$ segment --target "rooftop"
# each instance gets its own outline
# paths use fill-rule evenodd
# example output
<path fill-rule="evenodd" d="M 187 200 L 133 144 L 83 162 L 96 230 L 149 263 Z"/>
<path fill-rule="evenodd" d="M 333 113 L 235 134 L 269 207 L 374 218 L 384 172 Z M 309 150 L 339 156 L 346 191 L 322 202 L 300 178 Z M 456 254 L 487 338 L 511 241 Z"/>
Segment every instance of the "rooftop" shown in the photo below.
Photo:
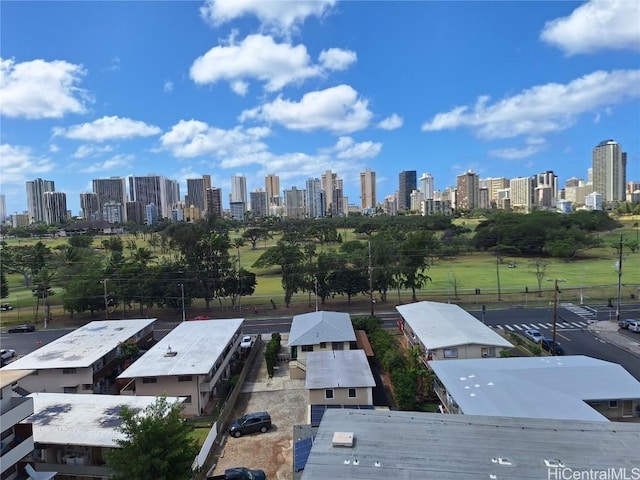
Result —
<path fill-rule="evenodd" d="M 34 413 L 24 421 L 33 424 L 33 432 L 34 442 L 48 444 L 112 447 L 117 446 L 116 440 L 125 439 L 124 435 L 117 430 L 121 423 L 120 412 L 123 406 L 133 409 L 141 410 L 154 403 L 158 397 L 150 396 L 90 395 L 54 393 L 33 393 L 28 396 L 34 399 Z M 175 397 L 167 397 L 168 402 L 172 403 L 180 400 Z"/>
<path fill-rule="evenodd" d="M 305 389 L 340 388 L 375 387 L 375 382 L 364 350 L 338 350 L 334 351 L 308 352 L 306 361 L 307 367 L 306 372 Z"/>
<path fill-rule="evenodd" d="M 633 467 L 637 467 L 637 457 L 628 453 L 637 450 L 640 438 L 637 424 L 593 422 L 456 415 L 393 411 L 329 409 L 324 414 L 302 476 L 302 480 L 386 480 L 396 478 L 455 480 L 499 479 L 524 480 L 550 478 L 549 473 L 568 474 L 573 472 L 558 471 L 551 465 L 560 463 L 573 471 L 616 469 L 626 469 L 629 475 Z M 334 432 L 352 432 L 354 437 L 353 447 L 333 447 Z"/>
<path fill-rule="evenodd" d="M 429 364 L 449 394 L 465 414 L 539 418 L 607 421 L 608 420 L 584 402 L 640 398 L 640 383 L 620 365 L 584 356 L 578 356 L 501 358 L 483 359 L 463 359 L 452 361 L 433 361 Z"/>
<path fill-rule="evenodd" d="M 349 314 L 343 312 L 321 311 L 297 315 L 293 317 L 289 334 L 289 339 L 288 346 L 314 345 L 324 342 L 355 342 L 356 338 Z"/>
<path fill-rule="evenodd" d="M 182 322 L 121 374 L 117 378 L 130 378 L 183 375 L 206 375 L 212 368 L 234 337 L 238 335 L 244 319 L 217 319 L 210 320 Z M 170 351 L 172 355 L 166 355 Z"/>
<path fill-rule="evenodd" d="M 20 370 L 29 369 L 38 370 L 62 368 L 79 368 L 88 367 L 118 346 L 119 343 L 124 342 L 137 335 L 148 326 L 154 323 L 156 319 L 129 319 L 127 320 L 115 320 L 93 321 L 41 347 L 33 352 L 18 359 L 3 368 L 3 370 Z"/>
<path fill-rule="evenodd" d="M 512 344 L 457 305 L 437 302 L 423 301 L 395 307 L 403 318 L 427 349 L 431 350 L 448 347 L 471 344 L 494 346 L 509 348 L 513 346 Z"/>

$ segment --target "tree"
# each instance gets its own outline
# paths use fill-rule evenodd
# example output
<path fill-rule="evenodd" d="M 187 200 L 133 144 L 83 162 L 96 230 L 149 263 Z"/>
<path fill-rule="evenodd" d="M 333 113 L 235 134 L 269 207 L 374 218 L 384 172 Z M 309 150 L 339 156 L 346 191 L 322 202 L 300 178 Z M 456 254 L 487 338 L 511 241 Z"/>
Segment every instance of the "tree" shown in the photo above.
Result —
<path fill-rule="evenodd" d="M 172 404 L 164 397 L 160 397 L 141 412 L 123 405 L 120 415 L 122 423 L 118 430 L 125 435 L 125 439 L 115 440 L 119 447 L 111 450 L 107 455 L 107 465 L 117 473 L 113 478 L 118 480 L 188 480 L 192 478 L 191 466 L 199 449 L 189 434 L 191 429 L 181 416 L 181 407 L 177 404 Z"/>
<path fill-rule="evenodd" d="M 540 258 L 538 258 L 532 263 L 532 267 L 535 269 L 534 272 L 536 276 L 538 287 L 538 297 L 542 296 L 541 288 L 542 282 L 546 274 L 546 269 L 549 263 Z"/>
<path fill-rule="evenodd" d="M 276 246 L 268 249 L 251 265 L 255 268 L 263 268 L 276 265 L 281 266 L 282 284 L 285 294 L 285 305 L 289 307 L 293 294 L 297 292 L 304 284 L 304 254 L 297 244 L 294 244 L 280 240 Z"/>
<path fill-rule="evenodd" d="M 256 250 L 256 246 L 259 241 L 268 239 L 270 236 L 268 230 L 264 228 L 253 227 L 246 230 L 242 233 L 242 238 L 248 241 L 251 245 L 251 250 Z"/>
<path fill-rule="evenodd" d="M 8 282 L 5 274 L 3 270 L 1 273 L 0 271 L 0 298 L 4 298 L 8 297 L 9 293 L 9 291 Z"/>

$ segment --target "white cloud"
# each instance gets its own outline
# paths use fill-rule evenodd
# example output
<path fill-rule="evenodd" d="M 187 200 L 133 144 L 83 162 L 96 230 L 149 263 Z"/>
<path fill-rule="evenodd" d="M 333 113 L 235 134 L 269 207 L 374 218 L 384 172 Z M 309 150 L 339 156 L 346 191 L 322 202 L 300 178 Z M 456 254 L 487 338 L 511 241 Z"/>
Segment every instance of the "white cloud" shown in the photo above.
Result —
<path fill-rule="evenodd" d="M 82 158 L 99 155 L 103 153 L 107 153 L 112 151 L 114 147 L 107 145 L 101 147 L 94 145 L 88 145 L 80 145 L 76 150 L 73 155 L 74 158 Z"/>
<path fill-rule="evenodd" d="M 340 159 L 356 159 L 371 158 L 377 156 L 380 152 L 382 148 L 382 143 L 380 143 L 369 141 L 356 143 L 351 136 L 343 136 L 338 139 L 335 145 L 329 148 L 320 150 L 321 153 L 326 154 L 335 154 L 336 157 Z"/>
<path fill-rule="evenodd" d="M 57 153 L 59 151 L 59 147 L 55 144 L 51 144 L 49 147 L 49 151 L 52 153 Z"/>
<path fill-rule="evenodd" d="M 402 127 L 403 123 L 403 118 L 394 113 L 377 124 L 378 128 L 386 130 L 394 130 Z"/>
<path fill-rule="evenodd" d="M 200 14 L 206 22 L 216 26 L 229 22 L 237 18 L 247 15 L 255 15 L 261 23 L 263 28 L 286 34 L 291 30 L 302 24 L 307 17 L 311 16 L 322 17 L 327 14 L 335 3 L 335 0 L 306 0 L 284 1 L 246 0 L 205 0 L 204 4 L 200 9 Z"/>
<path fill-rule="evenodd" d="M 193 81 L 199 84 L 215 83 L 222 80 L 232 82 L 242 81 L 247 78 L 254 78 L 265 83 L 265 90 L 272 92 L 278 90 L 291 83 L 298 83 L 308 78 L 320 75 L 323 71 L 320 67 L 312 64 L 305 46 L 301 44 L 294 46 L 289 43 L 276 43 L 272 37 L 258 34 L 248 36 L 238 44 L 234 41 L 233 36 L 229 38 L 229 45 L 221 45 L 214 47 L 194 61 L 190 69 L 190 76 Z"/>
<path fill-rule="evenodd" d="M 144 122 L 116 116 L 105 116 L 92 122 L 72 126 L 65 129 L 60 127 L 54 128 L 54 135 L 62 136 L 70 139 L 97 142 L 119 139 L 130 139 L 136 137 L 146 137 L 156 135 L 161 133 L 161 129 L 156 126 L 147 124 Z"/>
<path fill-rule="evenodd" d="M 523 135 L 540 135 L 545 133 L 564 130 L 573 124 L 577 116 L 594 110 L 640 97 L 640 70 L 618 70 L 610 72 L 597 71 L 573 80 L 566 84 L 551 83 L 535 86 L 520 93 L 503 99 L 491 105 L 487 96 L 480 96 L 474 106 L 458 106 L 447 112 L 439 113 L 422 125 L 422 131 L 450 130 L 465 127 L 472 129 L 478 137 L 487 139 L 508 138 Z"/>
<path fill-rule="evenodd" d="M 50 62 L 40 59 L 20 63 L 16 63 L 13 59 L 0 59 L 0 114 L 9 117 L 18 117 L 30 119 L 55 118 L 60 118 L 69 113 L 84 113 L 86 109 L 86 104 L 90 99 L 86 90 L 76 87 L 86 72 L 82 66 L 58 60 Z"/>
<path fill-rule="evenodd" d="M 245 96 L 248 91 L 249 86 L 247 82 L 241 81 L 237 80 L 239 81 L 236 81 L 232 82 L 231 87 L 233 92 L 241 96 Z"/>
<path fill-rule="evenodd" d="M 7 184 L 18 183 L 24 185 L 27 175 L 34 176 L 35 174 L 48 172 L 54 169 L 55 165 L 47 158 L 39 158 L 32 155 L 31 149 L 28 147 L 5 144 L 0 144 L 0 172 L 2 172 L 2 183 Z"/>
<path fill-rule="evenodd" d="M 164 85 L 163 86 L 163 90 L 165 93 L 169 93 L 173 91 L 173 89 L 174 85 L 172 81 L 165 81 Z"/>
<path fill-rule="evenodd" d="M 345 50 L 337 48 L 331 48 L 322 51 L 319 56 L 319 61 L 322 67 L 328 70 L 340 71 L 348 68 L 353 63 L 357 61 L 357 56 L 355 52 L 349 50 Z"/>
<path fill-rule="evenodd" d="M 268 149 L 261 139 L 271 134 L 270 129 L 263 127 L 245 129 L 239 126 L 229 130 L 225 130 L 210 126 L 204 122 L 193 120 L 181 120 L 160 138 L 161 148 L 170 151 L 177 158 L 212 157 L 222 162 L 237 162 L 241 164 L 252 163 L 256 161 L 257 155 L 261 155 Z M 225 163 L 223 168 L 228 168 L 229 163 Z M 244 160 L 238 161 L 241 156 Z"/>
<path fill-rule="evenodd" d="M 561 49 L 568 55 L 594 52 L 601 50 L 621 49 L 640 50 L 640 3 L 636 0 L 592 0 L 581 5 L 568 16 L 552 20 L 547 22 L 540 36 L 542 40 Z"/>
<path fill-rule="evenodd" d="M 124 167 L 129 167 L 131 163 L 134 159 L 134 155 L 128 154 L 118 154 L 109 159 L 102 162 L 97 162 L 90 165 L 86 167 L 81 169 L 80 171 L 86 173 L 92 173 L 112 170 L 117 169 Z"/>
<path fill-rule="evenodd" d="M 289 129 L 302 131 L 325 130 L 340 134 L 350 133 L 367 128 L 373 113 L 368 108 L 368 101 L 360 97 L 354 89 L 348 85 L 340 85 L 323 90 L 306 93 L 299 102 L 291 101 L 279 97 L 272 102 L 253 109 L 242 112 L 240 120 L 254 119 L 278 123 Z"/>

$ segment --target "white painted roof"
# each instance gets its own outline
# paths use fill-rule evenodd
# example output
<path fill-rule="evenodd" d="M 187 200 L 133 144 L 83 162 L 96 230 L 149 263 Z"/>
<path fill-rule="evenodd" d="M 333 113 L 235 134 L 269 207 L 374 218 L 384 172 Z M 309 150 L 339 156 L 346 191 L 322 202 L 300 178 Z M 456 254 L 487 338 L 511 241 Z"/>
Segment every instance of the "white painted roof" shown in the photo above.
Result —
<path fill-rule="evenodd" d="M 584 402 L 640 398 L 640 383 L 620 365 L 585 356 L 576 355 L 552 357 L 517 357 L 513 358 L 442 360 L 428 363 L 447 391 L 465 414 L 518 417 L 608 421 L 605 417 Z"/>
<path fill-rule="evenodd" d="M 152 396 L 105 395 L 92 395 L 53 393 L 33 393 L 28 396 L 34 399 L 34 414 L 28 417 L 24 422 L 33 424 L 33 442 L 47 444 L 111 447 L 117 446 L 116 441 L 126 437 L 116 429 L 122 424 L 119 415 L 123 404 L 132 409 L 141 410 L 154 403 L 158 397 Z M 180 400 L 176 397 L 167 397 L 169 404 Z"/>
<path fill-rule="evenodd" d="M 29 369 L 38 370 L 62 368 L 79 368 L 88 367 L 118 346 L 119 343 L 124 342 L 133 337 L 145 328 L 153 323 L 156 319 L 126 319 L 124 320 L 115 320 L 93 321 L 39 348 L 33 352 L 18 359 L 3 368 L 5 370 L 18 370 Z"/>
<path fill-rule="evenodd" d="M 344 312 L 322 311 L 308 313 L 297 315 L 293 317 L 289 334 L 289 341 L 287 346 L 315 345 L 325 342 L 355 342 L 356 338 L 349 314 Z"/>
<path fill-rule="evenodd" d="M 457 305 L 437 302 L 424 301 L 410 304 L 397 306 L 396 308 L 403 318 L 423 344 L 429 350 L 473 344 L 510 348 L 512 344 Z"/>
<path fill-rule="evenodd" d="M 306 372 L 305 389 L 375 387 L 375 382 L 365 354 L 363 350 L 339 350 L 333 351 L 308 352 L 306 359 Z"/>
<path fill-rule="evenodd" d="M 214 320 L 192 321 L 182 322 L 121 374 L 117 378 L 130 378 L 187 375 L 207 375 L 233 338 L 239 331 L 244 319 L 216 319 Z M 169 349 L 177 354 L 173 356 L 166 356 Z"/>

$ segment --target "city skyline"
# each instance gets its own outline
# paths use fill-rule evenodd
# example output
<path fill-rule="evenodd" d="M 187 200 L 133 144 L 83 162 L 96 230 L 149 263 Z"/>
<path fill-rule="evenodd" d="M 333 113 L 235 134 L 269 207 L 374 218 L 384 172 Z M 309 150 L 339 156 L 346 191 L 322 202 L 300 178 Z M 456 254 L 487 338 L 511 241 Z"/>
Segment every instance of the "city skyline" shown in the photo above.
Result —
<path fill-rule="evenodd" d="M 397 191 L 399 172 L 431 173 L 437 191 L 457 185 L 457 177 L 473 170 L 480 178 L 533 176 L 553 169 L 561 186 L 572 176 L 586 180 L 594 146 L 612 137 L 626 151 L 627 181 L 640 179 L 640 31 L 638 2 L 374 2 L 299 1 L 295 10 L 286 2 L 245 1 L 240 8 L 231 0 L 209 0 L 198 2 L 5 2 L 0 23 L 3 33 L 0 86 L 0 194 L 5 195 L 5 214 L 30 210 L 24 184 L 38 177 L 55 183 L 55 191 L 66 193 L 67 208 L 75 215 L 81 210 L 80 192 L 92 192 L 92 181 L 116 176 L 142 178 L 152 173 L 177 182 L 159 187 L 180 191 L 180 201 L 188 192 L 187 179 L 209 177 L 211 186 L 221 189 L 223 206 L 228 209 L 233 177 L 246 177 L 245 195 L 265 186 L 266 175 L 279 175 L 279 192 L 305 189 L 306 181 L 333 171 L 340 181 L 332 193 L 360 206 L 361 172 L 375 171 L 375 193 L 378 204 Z M 335 199 L 325 198 L 327 209 Z M 198 186 L 198 201 L 205 201 Z"/>

